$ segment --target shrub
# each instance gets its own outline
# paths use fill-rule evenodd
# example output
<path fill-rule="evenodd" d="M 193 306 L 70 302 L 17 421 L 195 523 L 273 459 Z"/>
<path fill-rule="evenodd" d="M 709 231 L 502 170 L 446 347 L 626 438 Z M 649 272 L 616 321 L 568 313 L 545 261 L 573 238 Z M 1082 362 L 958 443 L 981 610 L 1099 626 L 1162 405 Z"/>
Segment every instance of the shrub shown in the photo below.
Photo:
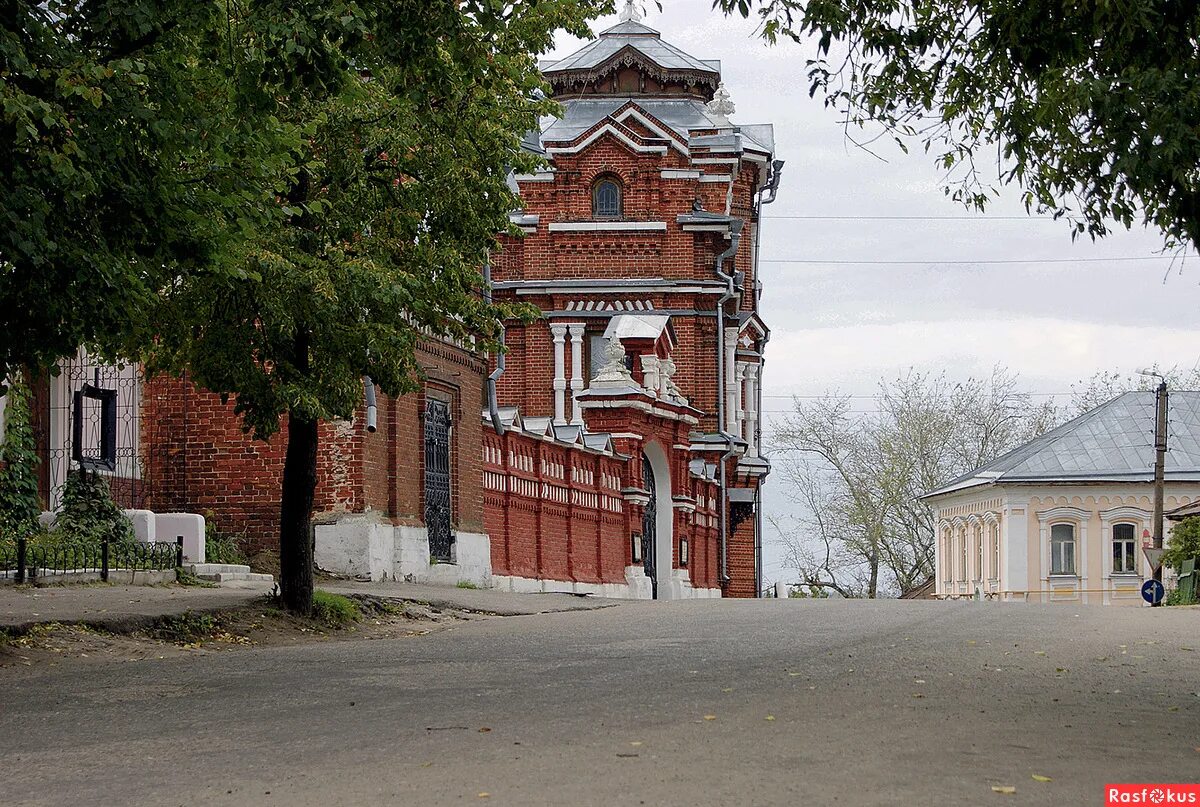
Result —
<path fill-rule="evenodd" d="M 42 531 L 38 519 L 41 512 L 41 505 L 38 493 L 37 468 L 39 461 L 31 419 L 29 389 L 23 379 L 18 378 L 8 389 L 3 443 L 0 449 L 0 510 L 0 540 L 10 541 L 35 535 Z"/>
<path fill-rule="evenodd" d="M 359 620 L 361 615 L 358 604 L 353 600 L 347 597 L 318 590 L 313 593 L 313 617 L 332 626 L 342 627 L 353 623 Z"/>
<path fill-rule="evenodd" d="M 56 521 L 55 531 L 64 543 L 100 544 L 105 539 L 112 543 L 134 542 L 135 538 L 132 524 L 114 501 L 106 479 L 98 473 L 77 470 L 69 473 L 64 490 L 62 506 Z"/>
<path fill-rule="evenodd" d="M 1194 557 L 1200 557 L 1200 516 L 1189 516 L 1175 525 L 1166 546 L 1162 561 L 1164 567 L 1179 569 L 1184 561 Z"/>
<path fill-rule="evenodd" d="M 205 537 L 205 559 L 207 563 L 244 565 L 248 562 L 245 555 L 240 549 L 237 536 L 212 529 L 207 529 Z"/>

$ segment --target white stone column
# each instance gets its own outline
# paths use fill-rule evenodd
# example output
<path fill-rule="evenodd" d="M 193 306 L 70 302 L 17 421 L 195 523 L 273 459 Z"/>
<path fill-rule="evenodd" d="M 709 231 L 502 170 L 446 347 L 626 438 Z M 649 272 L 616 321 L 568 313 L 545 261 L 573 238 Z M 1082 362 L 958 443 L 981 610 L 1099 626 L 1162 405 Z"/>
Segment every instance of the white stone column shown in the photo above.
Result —
<path fill-rule="evenodd" d="M 554 423 L 558 425 L 565 425 L 567 421 L 565 415 L 565 392 L 567 385 L 565 374 L 565 354 L 564 349 L 567 326 L 563 324 L 554 324 L 550 326 L 553 339 L 554 361 L 554 377 L 553 381 L 554 399 Z"/>
<path fill-rule="evenodd" d="M 745 405 L 746 437 L 749 442 L 748 456 L 753 457 L 759 456 L 759 440 L 758 427 L 759 419 L 757 390 L 759 370 L 759 364 L 749 363 L 745 367 Z"/>
<path fill-rule="evenodd" d="M 736 365 L 735 384 L 735 400 L 736 404 L 735 417 L 736 428 L 734 433 L 749 440 L 750 436 L 746 431 L 746 405 L 743 401 L 743 395 L 745 387 L 745 378 L 747 363 L 738 361 Z"/>
<path fill-rule="evenodd" d="M 739 391 L 737 383 L 736 350 L 738 331 L 737 327 L 727 327 L 725 331 L 725 394 L 726 398 L 725 415 L 725 430 L 740 437 L 739 428 L 740 424 L 736 415 Z"/>
<path fill-rule="evenodd" d="M 582 345 L 585 332 L 585 323 L 573 323 L 568 325 L 571 343 L 572 369 L 570 384 L 572 395 L 572 407 L 571 424 L 583 426 L 582 408 L 577 396 L 584 390 Z"/>

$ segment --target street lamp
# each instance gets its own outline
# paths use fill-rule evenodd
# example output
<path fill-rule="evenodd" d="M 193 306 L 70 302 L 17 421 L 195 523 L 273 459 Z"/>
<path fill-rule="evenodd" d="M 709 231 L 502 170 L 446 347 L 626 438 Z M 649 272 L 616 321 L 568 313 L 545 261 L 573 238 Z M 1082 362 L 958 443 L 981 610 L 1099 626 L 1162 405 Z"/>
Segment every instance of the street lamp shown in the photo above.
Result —
<path fill-rule="evenodd" d="M 1165 377 L 1160 373 L 1151 369 L 1138 370 L 1139 375 L 1158 378 L 1160 382 L 1156 389 L 1155 451 L 1154 480 L 1153 549 L 1162 549 L 1163 545 L 1164 477 L 1167 442 L 1168 392 Z M 1154 571 L 1154 579 L 1161 582 L 1162 576 L 1161 564 Z"/>

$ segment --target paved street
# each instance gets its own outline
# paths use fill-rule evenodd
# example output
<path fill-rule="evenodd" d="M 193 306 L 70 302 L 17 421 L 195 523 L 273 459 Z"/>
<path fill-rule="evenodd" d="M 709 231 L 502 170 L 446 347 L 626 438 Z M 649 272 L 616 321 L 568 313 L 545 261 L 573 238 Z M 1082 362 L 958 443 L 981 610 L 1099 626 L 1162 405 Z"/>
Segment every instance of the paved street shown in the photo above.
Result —
<path fill-rule="evenodd" d="M 5 804 L 215 804 L 800 805 L 1099 805 L 1104 782 L 1200 781 L 1200 610 L 1119 609 L 920 602 L 710 601 L 673 604 L 629 604 L 593 611 L 479 620 L 423 637 L 216 652 L 163 660 L 11 669 L 0 672 L 0 755 Z M 992 785 L 1016 787 L 1014 795 L 997 794 Z"/>

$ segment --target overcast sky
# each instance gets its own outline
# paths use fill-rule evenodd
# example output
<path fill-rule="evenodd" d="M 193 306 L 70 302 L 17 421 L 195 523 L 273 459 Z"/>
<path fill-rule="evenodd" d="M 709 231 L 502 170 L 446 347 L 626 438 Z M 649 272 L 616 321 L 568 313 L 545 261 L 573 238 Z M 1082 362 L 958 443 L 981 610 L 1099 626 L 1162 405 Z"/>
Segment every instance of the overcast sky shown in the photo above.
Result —
<path fill-rule="evenodd" d="M 933 161 L 916 148 L 911 156 L 880 143 L 882 161 L 847 142 L 835 111 L 808 97 L 804 63 L 812 51 L 787 43 L 771 48 L 754 36 L 754 23 L 713 12 L 710 0 L 664 0 L 662 13 L 649 1 L 645 23 L 661 31 L 663 38 L 699 59 L 721 59 L 723 79 L 736 105 L 734 123 L 774 123 L 777 157 L 787 161 L 777 202 L 765 208 L 761 245 L 762 315 L 773 332 L 766 359 L 764 390 L 767 420 L 788 408 L 791 395 L 818 395 L 828 391 L 870 396 L 881 378 L 894 377 L 908 369 L 943 370 L 954 379 L 986 374 L 999 363 L 1019 373 L 1027 392 L 1068 393 L 1071 384 L 1106 368 L 1128 371 L 1150 364 L 1191 368 L 1200 360 L 1200 327 L 1196 312 L 1200 294 L 1200 259 L 1163 280 L 1173 263 L 1156 256 L 1162 238 L 1142 230 L 1115 233 L 1102 242 L 1072 241 L 1066 223 L 1026 217 L 1015 192 L 1005 192 L 987 215 L 974 216 L 944 197 Z M 767 543 L 765 578 L 769 583 L 781 574 L 778 549 Z M 767 512 L 788 510 L 777 477 L 767 501 Z M 585 43 L 562 36 L 553 57 L 565 56 Z M 618 21 L 614 15 L 592 25 L 597 32 Z M 890 265 L 832 262 L 901 261 Z M 925 220 L 869 217 L 929 217 Z"/>

